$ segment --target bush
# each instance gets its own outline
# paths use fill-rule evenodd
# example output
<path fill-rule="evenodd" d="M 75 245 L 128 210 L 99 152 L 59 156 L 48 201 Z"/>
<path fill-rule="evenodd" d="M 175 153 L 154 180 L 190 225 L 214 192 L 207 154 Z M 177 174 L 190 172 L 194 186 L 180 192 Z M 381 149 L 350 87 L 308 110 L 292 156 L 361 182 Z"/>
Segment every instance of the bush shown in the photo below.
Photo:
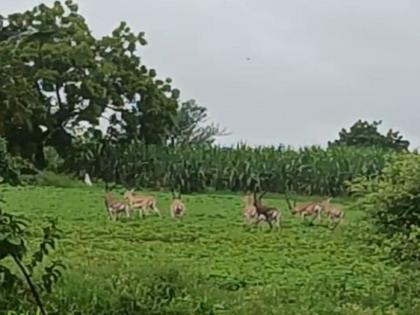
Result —
<path fill-rule="evenodd" d="M 32 182 L 29 183 L 32 184 L 40 186 L 49 186 L 65 188 L 69 188 L 80 187 L 84 184 L 81 182 L 74 178 L 69 175 L 64 174 L 60 174 L 49 171 L 45 171 L 45 172 L 40 173 L 35 177 L 34 177 Z"/>
<path fill-rule="evenodd" d="M 51 250 L 55 249 L 57 239 L 61 236 L 57 228 L 55 220 L 49 220 L 49 224 L 43 227 L 43 238 L 36 251 L 30 254 L 27 245 L 27 227 L 29 223 L 25 218 L 5 212 L 0 208 L 0 313 L 3 314 L 12 310 L 21 311 L 26 307 L 32 309 L 33 300 L 43 315 L 47 313 L 41 299 L 44 295 L 51 292 L 54 283 L 58 281 L 61 275 L 61 270 L 65 267 L 59 260 L 51 261 L 49 266 L 45 266 L 45 261 Z M 34 274 L 41 269 L 42 267 L 41 275 L 39 281 L 34 281 Z M 14 268 L 10 268 L 10 263 L 14 263 Z"/>
<path fill-rule="evenodd" d="M 20 157 L 15 157 L 10 155 L 7 150 L 7 143 L 5 139 L 0 137 L 0 182 L 4 182 L 9 183 L 15 185 L 21 183 L 23 174 L 33 174 L 37 172 L 32 164 Z"/>
<path fill-rule="evenodd" d="M 386 237 L 384 243 L 392 255 L 401 259 L 420 259 L 420 156 L 416 154 L 405 154 L 391 156 L 386 164 L 381 175 L 375 179 L 360 178 L 354 181 L 350 188 L 351 192 L 357 195 L 361 196 L 360 205 L 369 213 L 379 232 Z"/>
<path fill-rule="evenodd" d="M 44 152 L 45 158 L 47 162 L 47 166 L 46 170 L 54 172 L 59 172 L 64 163 L 64 159 L 59 155 L 54 147 L 49 146 L 44 148 Z"/>

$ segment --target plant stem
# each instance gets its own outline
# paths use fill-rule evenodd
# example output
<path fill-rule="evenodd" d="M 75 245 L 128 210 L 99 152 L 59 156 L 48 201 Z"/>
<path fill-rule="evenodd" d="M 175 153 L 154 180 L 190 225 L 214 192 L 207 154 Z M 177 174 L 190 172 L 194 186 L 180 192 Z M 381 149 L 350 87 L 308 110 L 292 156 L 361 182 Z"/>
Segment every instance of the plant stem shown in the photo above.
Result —
<path fill-rule="evenodd" d="M 41 300 L 39 295 L 33 283 L 29 274 L 24 266 L 18 258 L 14 255 L 12 255 L 13 258 L 15 262 L 21 271 L 25 278 L 27 283 L 29 286 L 33 296 L 40 310 L 42 315 L 47 315 L 47 314 Z"/>

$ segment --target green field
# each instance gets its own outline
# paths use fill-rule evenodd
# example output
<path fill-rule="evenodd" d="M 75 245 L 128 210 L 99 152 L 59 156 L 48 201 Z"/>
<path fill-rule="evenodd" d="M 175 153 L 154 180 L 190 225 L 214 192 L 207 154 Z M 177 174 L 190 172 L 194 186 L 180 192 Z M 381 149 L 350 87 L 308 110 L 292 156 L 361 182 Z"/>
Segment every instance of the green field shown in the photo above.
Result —
<path fill-rule="evenodd" d="M 183 196 L 189 211 L 183 221 L 172 221 L 169 215 L 170 193 L 150 193 L 158 198 L 158 207 L 165 213 L 162 219 L 153 216 L 114 223 L 107 219 L 103 198 L 103 188 L 3 187 L 1 193 L 6 202 L 5 208 L 8 212 L 23 214 L 35 223 L 31 228 L 35 232 L 30 239 L 36 239 L 40 234 L 40 224 L 46 216 L 59 217 L 59 227 L 64 231 L 59 247 L 51 257 L 62 257 L 68 267 L 47 303 L 50 310 L 63 314 L 300 314 L 420 314 L 419 288 L 416 281 L 419 277 L 387 262 L 373 245 L 369 245 L 363 238 L 370 229 L 363 215 L 350 200 L 337 200 L 345 205 L 347 219 L 334 231 L 324 223 L 301 222 L 287 211 L 284 199 L 276 195 L 267 196 L 266 202 L 282 209 L 283 218 L 281 231 L 270 231 L 264 225 L 261 230 L 245 228 L 242 221 L 241 195 L 220 194 Z"/>

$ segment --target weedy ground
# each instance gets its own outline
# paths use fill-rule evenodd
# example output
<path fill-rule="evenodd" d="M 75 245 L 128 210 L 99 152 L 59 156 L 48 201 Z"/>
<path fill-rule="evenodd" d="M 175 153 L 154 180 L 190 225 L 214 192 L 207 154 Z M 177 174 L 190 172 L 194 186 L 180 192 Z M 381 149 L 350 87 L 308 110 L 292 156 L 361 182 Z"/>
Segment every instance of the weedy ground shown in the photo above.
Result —
<path fill-rule="evenodd" d="M 357 210 L 352 200 L 337 200 L 346 206 L 346 220 L 334 230 L 325 222 L 303 222 L 291 216 L 281 196 L 267 196 L 266 203 L 282 208 L 283 219 L 281 231 L 269 231 L 267 226 L 257 229 L 243 227 L 241 196 L 226 194 L 194 195 L 182 196 L 188 208 L 186 217 L 181 221 L 173 221 L 169 215 L 170 193 L 150 193 L 158 198 L 158 206 L 164 214 L 164 218 L 150 217 L 113 222 L 107 219 L 103 197 L 103 188 L 5 187 L 0 191 L 7 203 L 5 207 L 10 212 L 24 214 L 35 223 L 32 237 L 40 235 L 38 229 L 44 217 L 58 217 L 60 227 L 64 233 L 59 247 L 51 257 L 63 257 L 68 267 L 48 301 L 50 312 L 60 314 L 409 314 L 420 314 L 420 301 L 419 274 L 388 262 L 380 250 L 365 240 L 370 230 L 365 214 Z M 122 197 L 122 191 L 117 191 L 118 196 Z"/>

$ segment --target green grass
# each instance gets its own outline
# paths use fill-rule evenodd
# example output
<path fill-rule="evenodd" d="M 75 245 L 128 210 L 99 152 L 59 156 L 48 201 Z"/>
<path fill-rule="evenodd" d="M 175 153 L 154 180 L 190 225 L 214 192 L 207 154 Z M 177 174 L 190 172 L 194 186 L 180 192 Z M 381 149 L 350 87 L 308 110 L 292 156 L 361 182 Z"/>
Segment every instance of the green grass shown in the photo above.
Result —
<path fill-rule="evenodd" d="M 227 194 L 195 195 L 184 196 L 188 211 L 183 221 L 172 221 L 169 215 L 170 194 L 153 193 L 158 199 L 158 206 L 164 213 L 163 219 L 156 217 L 117 222 L 107 220 L 101 188 L 5 187 L 0 192 L 8 204 L 4 208 L 10 212 L 24 214 L 35 223 L 34 237 L 40 235 L 37 229 L 45 216 L 59 217 L 59 227 L 65 232 L 59 248 L 52 256 L 64 257 L 68 269 L 48 300 L 48 307 L 59 314 L 328 314 L 420 314 L 418 273 L 408 272 L 391 264 L 372 246 L 366 243 L 364 236 L 370 229 L 362 212 L 355 210 L 351 200 L 342 200 L 346 208 L 346 220 L 336 229 L 331 231 L 326 224 L 304 223 L 288 214 L 284 200 L 278 196 L 271 196 L 265 202 L 281 208 L 283 215 L 282 230 L 274 231 L 245 228 L 242 224 L 242 205 L 240 196 Z"/>

